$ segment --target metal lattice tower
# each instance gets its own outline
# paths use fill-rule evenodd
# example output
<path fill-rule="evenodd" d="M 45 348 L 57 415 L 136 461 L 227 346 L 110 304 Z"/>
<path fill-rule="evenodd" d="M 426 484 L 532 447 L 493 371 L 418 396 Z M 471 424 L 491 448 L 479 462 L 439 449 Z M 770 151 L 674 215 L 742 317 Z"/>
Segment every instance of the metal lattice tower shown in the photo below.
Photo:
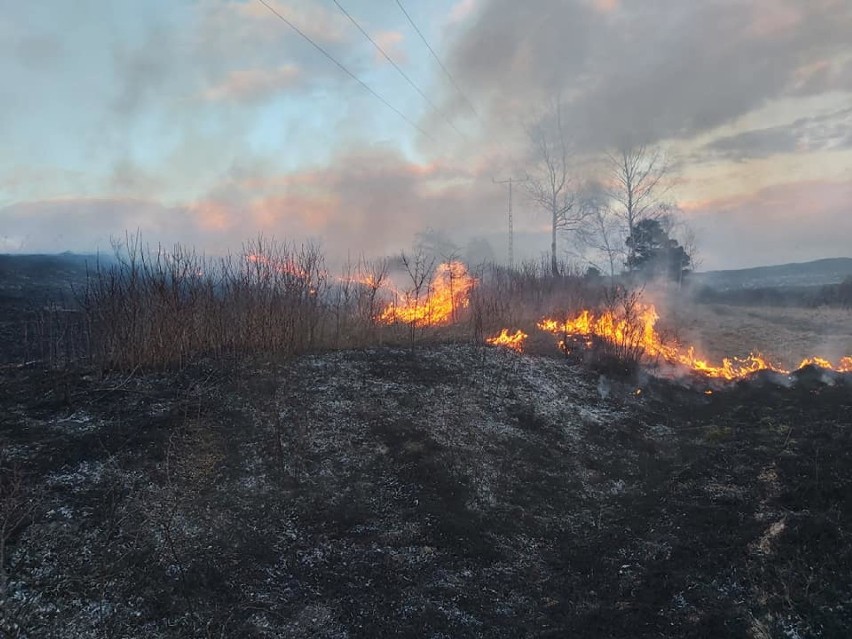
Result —
<path fill-rule="evenodd" d="M 496 184 L 508 184 L 508 228 L 509 232 L 508 239 L 508 261 L 510 270 L 514 269 L 513 240 L 513 183 L 518 180 L 511 177 L 505 180 L 497 180 L 492 177 L 492 181 Z"/>

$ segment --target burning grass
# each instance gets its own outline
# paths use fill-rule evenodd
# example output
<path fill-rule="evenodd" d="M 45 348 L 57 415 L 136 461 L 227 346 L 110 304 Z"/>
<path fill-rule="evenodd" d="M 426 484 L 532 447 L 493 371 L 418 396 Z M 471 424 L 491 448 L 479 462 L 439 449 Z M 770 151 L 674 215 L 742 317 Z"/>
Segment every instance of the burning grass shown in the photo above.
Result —
<path fill-rule="evenodd" d="M 808 366 L 813 366 L 843 373 L 852 371 L 852 357 L 842 357 L 836 365 L 824 358 L 810 357 L 803 359 L 795 369 L 787 369 L 775 364 L 759 353 L 750 353 L 744 357 L 724 357 L 720 364 L 714 364 L 698 354 L 694 346 L 685 346 L 674 340 L 666 340 L 656 327 L 659 316 L 654 304 L 640 304 L 628 312 L 612 309 L 597 313 L 588 309 L 564 319 L 545 318 L 537 325 L 540 329 L 561 336 L 560 346 L 564 351 L 571 348 L 569 340 L 576 342 L 579 337 L 589 349 L 599 341 L 614 347 L 623 352 L 632 353 L 645 362 L 701 374 L 708 377 L 733 381 L 763 371 L 787 374 Z"/>
<path fill-rule="evenodd" d="M 401 294 L 397 292 L 394 301 L 387 306 L 379 316 L 378 321 L 387 324 L 402 323 L 417 327 L 445 325 L 457 321 L 461 312 L 469 307 L 470 295 L 477 281 L 469 273 L 466 266 L 461 261 L 449 261 L 438 265 L 434 275 L 425 287 L 416 287 L 412 290 Z"/>
<path fill-rule="evenodd" d="M 523 352 L 524 343 L 529 336 L 521 330 L 517 330 L 514 334 L 510 334 L 509 329 L 502 329 L 498 335 L 486 339 L 486 343 L 495 346 L 502 346 L 518 352 Z"/>
<path fill-rule="evenodd" d="M 554 333 L 563 352 L 590 351 L 591 359 L 630 373 L 643 364 L 662 374 L 692 373 L 719 380 L 737 380 L 766 370 L 782 375 L 809 366 L 845 373 L 852 372 L 852 357 L 845 354 L 852 339 L 828 352 L 843 353 L 832 361 L 820 348 L 795 360 L 763 355 L 755 342 L 726 351 L 699 347 L 705 340 L 674 340 L 660 327 L 658 308 L 643 301 L 640 292 L 605 286 L 570 274 L 555 276 L 533 264 L 511 271 L 494 266 L 473 271 L 456 259 L 436 265 L 422 255 L 401 258 L 409 282 L 397 289 L 387 260 L 349 265 L 339 277 L 331 275 L 317 246 L 298 247 L 259 239 L 246 245 L 242 254 L 212 261 L 179 246 L 172 251 L 143 249 L 138 236 L 129 237 L 113 265 L 96 268 L 78 293 L 78 310 L 59 309 L 39 316 L 42 326 L 34 332 L 57 367 L 84 360 L 106 369 L 179 368 L 201 357 L 231 357 L 249 355 L 284 358 L 307 352 L 385 344 L 416 343 L 425 339 L 469 340 L 521 352 Z M 775 330 L 741 330 L 732 325 L 728 331 L 741 337 L 775 335 Z M 680 327 L 682 307 L 671 303 L 673 325 Z M 808 319 L 802 317 L 782 333 L 786 338 Z M 750 311 L 744 327 L 758 316 Z M 749 353 L 731 357 L 730 352 Z"/>
<path fill-rule="evenodd" d="M 116 248 L 116 260 L 95 266 L 77 292 L 74 308 L 42 312 L 27 324 L 27 352 L 35 351 L 53 369 L 86 361 L 104 369 L 181 368 L 200 358 L 229 358 L 258 355 L 284 359 L 301 353 L 384 344 L 414 343 L 432 339 L 483 341 L 504 322 L 518 321 L 520 326 L 531 326 L 534 309 L 553 308 L 583 295 L 580 277 L 555 277 L 531 264 L 513 272 L 492 266 L 473 273 L 462 261 L 452 260 L 437 264 L 422 255 L 401 258 L 405 272 L 394 277 L 389 259 L 346 265 L 341 276 L 331 275 L 317 246 L 296 246 L 262 239 L 246 244 L 241 254 L 212 260 L 180 245 L 171 250 L 143 246 L 137 234 Z M 487 342 L 521 351 L 527 335 L 520 331 Z"/>

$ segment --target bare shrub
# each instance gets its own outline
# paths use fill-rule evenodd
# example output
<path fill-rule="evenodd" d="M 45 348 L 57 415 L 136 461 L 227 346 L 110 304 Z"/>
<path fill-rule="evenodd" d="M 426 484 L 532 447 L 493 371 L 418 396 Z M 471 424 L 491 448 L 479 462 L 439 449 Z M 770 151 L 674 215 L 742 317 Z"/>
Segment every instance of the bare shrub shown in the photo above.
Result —
<path fill-rule="evenodd" d="M 98 266 L 88 279 L 79 301 L 86 324 L 90 360 L 106 368 L 182 367 L 198 356 L 229 356 L 248 353 L 287 357 L 316 347 L 324 329 L 327 276 L 321 251 L 314 245 L 295 246 L 262 238 L 246 244 L 241 254 L 212 261 L 180 245 L 168 250 L 161 246 L 151 249 L 143 246 L 137 235 L 128 237 L 124 245 L 116 247 L 116 264 L 105 267 Z"/>
<path fill-rule="evenodd" d="M 76 363 L 90 363 L 104 370 L 181 369 L 201 357 L 227 361 L 247 355 L 279 360 L 315 350 L 361 347 L 379 344 L 472 339 L 477 342 L 504 328 L 533 329 L 540 317 L 595 306 L 603 297 L 602 283 L 583 277 L 574 265 L 560 261 L 555 275 L 549 259 L 525 262 L 512 269 L 488 263 L 471 272 L 457 260 L 441 265 L 422 251 L 399 259 L 408 281 L 398 292 L 391 283 L 389 259 L 346 263 L 340 276 L 329 275 L 321 249 L 311 244 L 298 246 L 261 237 L 245 244 L 240 253 L 212 259 L 181 245 L 147 247 L 136 233 L 115 244 L 115 260 L 96 262 L 70 302 L 58 303 L 32 315 L 27 327 L 27 355 L 58 369 Z"/>
<path fill-rule="evenodd" d="M 330 287 L 329 298 L 334 327 L 331 344 L 336 348 L 362 346 L 383 342 L 383 324 L 377 320 L 385 303 L 383 293 L 388 284 L 389 270 L 389 259 L 368 260 L 362 256 L 355 265 L 348 261 L 344 266 L 342 274 Z"/>
<path fill-rule="evenodd" d="M 540 262 L 523 262 L 516 270 L 494 265 L 481 266 L 477 273 L 478 285 L 471 295 L 471 331 L 478 340 L 484 335 L 508 327 L 532 327 L 544 316 L 569 313 L 579 309 L 593 306 L 601 296 L 600 288 L 581 277 L 578 272 L 571 264 L 559 263 L 560 276 L 552 276 L 550 261 L 544 260 Z"/>
<path fill-rule="evenodd" d="M 606 290 L 603 310 L 611 316 L 620 329 L 605 337 L 594 338 L 591 351 L 593 367 L 603 372 L 624 373 L 630 374 L 636 371 L 645 354 L 645 318 L 643 314 L 644 307 L 641 303 L 642 290 L 615 285 Z"/>

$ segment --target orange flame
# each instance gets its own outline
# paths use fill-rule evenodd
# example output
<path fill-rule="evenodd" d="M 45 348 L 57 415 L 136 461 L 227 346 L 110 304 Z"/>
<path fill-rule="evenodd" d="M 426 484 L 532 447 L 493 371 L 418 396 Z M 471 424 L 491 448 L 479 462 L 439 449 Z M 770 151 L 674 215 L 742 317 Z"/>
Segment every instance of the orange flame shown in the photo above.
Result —
<path fill-rule="evenodd" d="M 475 284 L 475 280 L 468 272 L 464 264 L 458 261 L 452 261 L 438 265 L 433 279 L 426 291 L 419 296 L 409 293 L 404 296 L 402 300 L 387 306 L 379 317 L 379 321 L 388 324 L 400 322 L 411 324 L 415 326 L 434 326 L 446 324 L 457 319 L 458 312 L 468 306 L 470 293 Z"/>
<path fill-rule="evenodd" d="M 523 348 L 524 342 L 528 336 L 527 334 L 520 330 L 517 330 L 514 334 L 510 334 L 508 329 L 502 329 L 500 334 L 486 339 L 486 343 L 496 346 L 502 346 L 516 351 L 517 352 L 523 352 Z"/>
<path fill-rule="evenodd" d="M 740 379 L 760 371 L 772 371 L 784 374 L 792 372 L 772 363 L 759 353 L 751 353 L 744 358 L 732 357 L 723 359 L 720 365 L 714 365 L 697 355 L 694 347 L 685 348 L 677 343 L 664 341 L 654 326 L 659 318 L 654 305 L 637 305 L 629 317 L 608 311 L 598 315 L 586 309 L 574 317 L 563 320 L 544 318 L 538 325 L 539 329 L 562 336 L 585 338 L 587 345 L 591 345 L 593 338 L 603 340 L 614 345 L 620 346 L 649 360 L 661 360 L 671 365 L 682 366 L 709 377 L 730 380 Z M 836 368 L 829 360 L 813 356 L 802 361 L 797 370 L 807 365 L 812 365 L 840 372 L 852 372 L 852 357 L 843 357 Z M 565 347 L 564 338 L 560 343 L 560 347 Z"/>
<path fill-rule="evenodd" d="M 389 283 L 382 277 L 371 274 L 358 274 L 360 275 L 342 276 L 335 279 L 342 283 L 359 285 L 371 289 L 377 290 L 383 288 L 391 289 Z"/>
<path fill-rule="evenodd" d="M 798 368 L 802 368 L 809 365 L 829 369 L 833 369 L 833 366 L 831 362 L 823 358 L 817 357 L 810 357 L 802 360 L 798 367 Z"/>
<path fill-rule="evenodd" d="M 310 279 L 310 273 L 298 265 L 294 259 L 273 257 L 257 253 L 245 254 L 244 258 L 247 264 L 260 265 L 264 268 L 278 273 L 282 275 L 291 276 L 300 279 L 306 280 Z"/>

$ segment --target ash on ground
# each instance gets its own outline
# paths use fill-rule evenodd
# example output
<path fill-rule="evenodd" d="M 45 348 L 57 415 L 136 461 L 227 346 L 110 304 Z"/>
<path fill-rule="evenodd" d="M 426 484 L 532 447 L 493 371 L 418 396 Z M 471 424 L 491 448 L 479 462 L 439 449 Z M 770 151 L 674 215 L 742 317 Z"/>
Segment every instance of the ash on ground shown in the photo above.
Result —
<path fill-rule="evenodd" d="M 406 349 L 386 348 L 308 356 L 283 365 L 194 366 L 180 373 L 101 376 L 89 371 L 50 374 L 20 366 L 5 369 L 0 423 L 1 523 L 7 525 L 0 586 L 0 634 L 12 637 L 701 637 L 841 637 L 852 624 L 852 393 L 847 383 L 808 376 L 795 384 L 742 383 L 712 392 L 652 378 L 637 386 L 602 377 L 564 360 L 463 344 Z"/>

